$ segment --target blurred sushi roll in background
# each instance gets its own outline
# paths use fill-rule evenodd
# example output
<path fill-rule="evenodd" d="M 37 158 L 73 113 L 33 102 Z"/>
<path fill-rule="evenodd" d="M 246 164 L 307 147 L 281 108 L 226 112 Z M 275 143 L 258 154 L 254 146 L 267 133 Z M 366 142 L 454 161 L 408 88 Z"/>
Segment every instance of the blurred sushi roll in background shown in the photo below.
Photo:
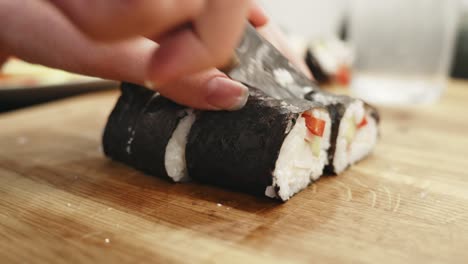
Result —
<path fill-rule="evenodd" d="M 303 37 L 292 35 L 287 36 L 289 46 L 294 50 L 295 54 L 302 58 L 313 75 L 316 82 L 320 85 L 332 85 L 336 84 L 340 86 L 345 87 L 350 84 L 352 75 L 352 68 L 355 58 L 355 56 L 350 44 L 335 37 L 326 37 L 310 39 Z"/>
<path fill-rule="evenodd" d="M 351 79 L 351 70 L 354 60 L 354 56 L 352 51 L 348 44 L 337 38 L 329 38 L 315 41 L 309 41 L 306 47 L 305 56 L 305 61 L 310 70 L 319 84 L 337 84 L 343 86 L 349 86 Z"/>

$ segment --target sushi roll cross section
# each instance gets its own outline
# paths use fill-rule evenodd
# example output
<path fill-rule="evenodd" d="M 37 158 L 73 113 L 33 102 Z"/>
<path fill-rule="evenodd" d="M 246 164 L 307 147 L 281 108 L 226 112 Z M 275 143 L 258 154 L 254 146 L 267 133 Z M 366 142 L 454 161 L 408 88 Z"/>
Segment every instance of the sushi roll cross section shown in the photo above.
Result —
<path fill-rule="evenodd" d="M 342 173 L 350 166 L 363 159 L 369 155 L 376 145 L 379 134 L 378 128 L 379 118 L 377 111 L 369 105 L 365 104 L 363 101 L 346 96 L 340 96 L 322 92 L 312 92 L 305 96 L 306 99 L 326 105 L 330 113 L 332 122 L 332 127 L 331 146 L 328 155 L 329 163 L 325 170 L 327 173 L 338 174 Z"/>

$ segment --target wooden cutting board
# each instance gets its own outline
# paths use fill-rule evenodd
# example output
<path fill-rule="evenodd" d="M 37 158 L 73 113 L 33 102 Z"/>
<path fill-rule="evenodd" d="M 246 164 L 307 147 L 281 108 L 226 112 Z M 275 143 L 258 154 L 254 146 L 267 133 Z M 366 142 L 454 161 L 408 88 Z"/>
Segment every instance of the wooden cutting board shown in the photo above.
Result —
<path fill-rule="evenodd" d="M 382 139 L 373 155 L 339 177 L 324 178 L 286 203 L 231 192 L 212 187 L 195 184 L 175 184 L 145 175 L 123 165 L 107 160 L 101 152 L 101 135 L 106 119 L 118 96 L 116 92 L 96 93 L 0 116 L 0 262 L 89 263 L 181 262 L 190 263 L 250 263 L 254 262 L 275 263 L 292 262 L 315 263 L 458 263 L 468 261 L 468 116 L 468 83 L 453 82 L 441 102 L 433 106 L 423 106 L 404 109 L 382 109 Z"/>

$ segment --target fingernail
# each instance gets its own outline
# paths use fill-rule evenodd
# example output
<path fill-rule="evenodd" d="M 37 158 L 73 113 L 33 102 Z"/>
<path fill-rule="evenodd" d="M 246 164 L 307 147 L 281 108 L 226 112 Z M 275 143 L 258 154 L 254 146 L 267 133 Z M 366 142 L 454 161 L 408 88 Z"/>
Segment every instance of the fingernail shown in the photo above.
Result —
<path fill-rule="evenodd" d="M 247 102 L 249 96 L 249 92 L 248 88 L 240 83 L 227 78 L 220 77 L 216 77 L 208 82 L 207 85 L 210 92 L 206 99 L 207 103 L 214 107 L 215 109 L 220 110 L 224 110 L 233 111 L 238 110 L 244 107 Z"/>
<path fill-rule="evenodd" d="M 144 82 L 144 86 L 147 88 L 154 90 L 155 89 L 155 85 L 154 82 L 148 80 Z"/>

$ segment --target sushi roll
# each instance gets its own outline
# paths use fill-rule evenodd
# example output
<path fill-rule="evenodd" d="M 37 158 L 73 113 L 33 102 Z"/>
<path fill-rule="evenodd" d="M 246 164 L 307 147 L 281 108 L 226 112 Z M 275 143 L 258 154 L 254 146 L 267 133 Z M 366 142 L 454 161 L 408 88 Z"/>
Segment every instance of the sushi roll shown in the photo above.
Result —
<path fill-rule="evenodd" d="M 307 45 L 305 55 L 305 61 L 309 69 L 313 74 L 316 81 L 320 84 L 336 83 L 345 86 L 349 85 L 351 74 L 350 68 L 354 61 L 354 57 L 350 49 L 345 43 L 338 39 L 332 38 L 312 41 Z"/>
<path fill-rule="evenodd" d="M 103 136 L 103 144 L 105 154 L 115 160 L 122 162 L 151 175 L 169 179 L 175 182 L 188 181 L 185 162 L 185 145 L 190 128 L 195 119 L 194 111 L 173 102 L 143 87 L 131 84 L 122 84 L 122 95 L 110 117 Z"/>
<path fill-rule="evenodd" d="M 365 105 L 361 100 L 354 99 L 350 97 L 334 95 L 323 92 L 311 92 L 304 97 L 308 100 L 321 103 L 327 106 L 332 120 L 331 146 L 328 155 L 328 164 L 325 170 L 328 173 L 337 174 L 341 173 L 350 166 L 363 159 L 371 153 L 378 139 L 378 125 L 379 119 L 377 111 L 369 105 Z"/>
<path fill-rule="evenodd" d="M 322 175 L 324 166 L 328 163 L 327 152 L 330 146 L 331 128 L 331 121 L 330 116 L 326 108 L 319 104 L 298 99 L 290 101 L 276 100 L 255 89 L 251 89 L 251 95 L 245 107 L 239 111 L 231 112 L 200 112 L 189 134 L 186 150 L 187 167 L 190 177 L 198 181 L 258 195 L 263 195 L 285 201 L 306 187 Z"/>
<path fill-rule="evenodd" d="M 313 75 L 315 80 L 320 84 L 325 84 L 330 82 L 332 77 L 323 69 L 320 63 L 311 50 L 307 50 L 306 54 L 305 59 L 306 64 Z"/>
<path fill-rule="evenodd" d="M 189 175 L 195 179 L 203 182 L 279 199 L 285 201 L 320 177 L 328 161 L 327 152 L 330 146 L 331 128 L 331 120 L 328 111 L 322 105 L 304 100 L 283 101 L 274 99 L 253 88 L 248 103 L 242 110 L 234 112 L 197 112 L 179 105 L 143 87 L 130 84 L 122 84 L 122 94 L 109 118 L 103 137 L 104 152 L 107 156 L 131 166 L 148 174 L 169 179 L 175 182 L 190 180 Z"/>

